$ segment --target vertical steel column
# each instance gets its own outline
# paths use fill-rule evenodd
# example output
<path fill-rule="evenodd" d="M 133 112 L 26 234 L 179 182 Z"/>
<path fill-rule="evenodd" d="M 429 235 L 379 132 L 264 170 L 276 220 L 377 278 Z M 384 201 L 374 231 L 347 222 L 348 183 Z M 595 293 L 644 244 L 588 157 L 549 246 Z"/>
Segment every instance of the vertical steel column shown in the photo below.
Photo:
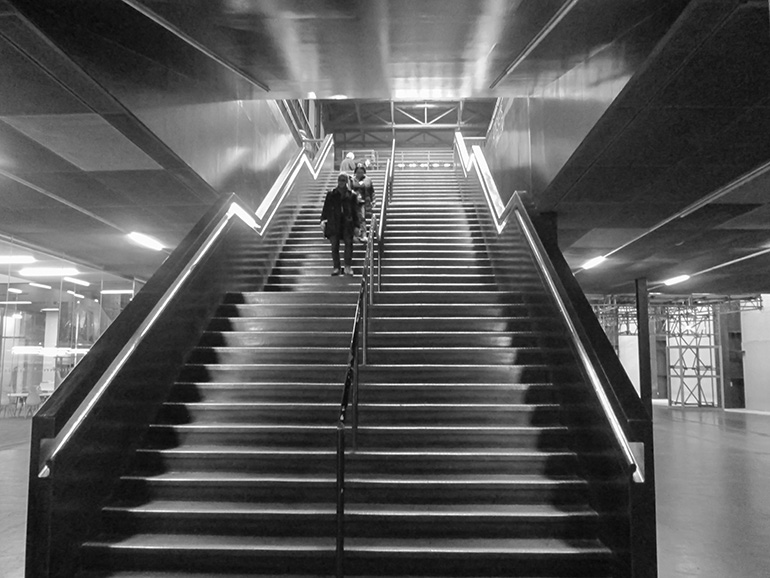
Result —
<path fill-rule="evenodd" d="M 649 298 L 646 278 L 637 278 L 635 282 L 636 296 L 637 330 L 639 360 L 640 394 L 641 399 L 650 416 L 652 416 L 652 387 L 651 364 L 651 354 L 649 320 Z"/>

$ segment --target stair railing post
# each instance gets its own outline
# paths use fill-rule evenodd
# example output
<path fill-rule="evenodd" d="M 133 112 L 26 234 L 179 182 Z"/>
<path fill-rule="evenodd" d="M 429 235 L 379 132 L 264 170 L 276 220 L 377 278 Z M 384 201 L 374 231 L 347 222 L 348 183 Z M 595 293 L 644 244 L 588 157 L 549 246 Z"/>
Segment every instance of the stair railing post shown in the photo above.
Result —
<path fill-rule="evenodd" d="M 352 446 L 354 451 L 357 450 L 357 440 L 358 418 L 358 396 L 359 374 L 359 366 L 358 357 L 355 358 L 353 374 L 352 405 Z"/>
<path fill-rule="evenodd" d="M 344 464 L 345 446 L 344 417 L 341 416 L 337 426 L 337 444 L 338 448 L 337 455 L 337 525 L 336 548 L 336 578 L 344 578 L 344 503 L 345 499 L 344 492 L 345 462 Z"/>
<path fill-rule="evenodd" d="M 363 310 L 362 311 L 361 329 L 362 333 L 361 337 L 362 347 L 362 360 L 365 366 L 367 363 L 368 335 L 368 297 L 367 295 L 368 291 L 366 273 L 362 282 L 364 283 L 364 293 L 362 301 Z"/>

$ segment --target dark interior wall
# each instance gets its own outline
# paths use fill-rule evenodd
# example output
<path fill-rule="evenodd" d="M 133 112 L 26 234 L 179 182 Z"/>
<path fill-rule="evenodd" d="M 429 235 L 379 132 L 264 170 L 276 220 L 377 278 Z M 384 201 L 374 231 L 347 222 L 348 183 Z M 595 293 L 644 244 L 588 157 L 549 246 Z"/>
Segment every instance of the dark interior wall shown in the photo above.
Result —
<path fill-rule="evenodd" d="M 137 117 L 211 186 L 220 193 L 235 193 L 254 206 L 258 204 L 276 180 L 281 171 L 297 151 L 297 145 L 274 101 L 258 100 L 230 100 L 226 101 L 157 106 L 138 106 L 132 110 Z"/>
<path fill-rule="evenodd" d="M 297 149 L 297 145 L 276 104 L 264 90 L 233 70 L 214 60 L 173 32 L 148 19 L 123 2 L 66 2 L 66 9 L 56 0 L 14 0 L 14 4 L 21 13 L 180 159 L 218 193 L 236 193 L 250 204 L 258 204 Z"/>
<path fill-rule="evenodd" d="M 534 201 L 548 187 L 592 129 L 653 50 L 678 12 L 674 10 L 661 10 L 645 15 L 635 24 L 626 29 L 613 41 L 586 53 L 578 65 L 548 84 L 535 87 L 529 94 L 501 100 L 490 125 L 485 151 L 486 157 L 501 194 L 506 197 L 514 190 L 524 190 L 532 194 Z M 551 34 L 582 34 L 575 26 L 571 31 L 563 32 L 556 30 Z"/>

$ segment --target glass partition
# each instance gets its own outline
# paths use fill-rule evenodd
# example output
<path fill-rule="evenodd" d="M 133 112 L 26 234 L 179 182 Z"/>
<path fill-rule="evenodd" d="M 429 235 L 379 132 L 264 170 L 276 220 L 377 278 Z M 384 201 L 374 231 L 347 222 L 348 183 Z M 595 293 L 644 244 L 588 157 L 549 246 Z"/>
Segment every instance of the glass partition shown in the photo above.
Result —
<path fill-rule="evenodd" d="M 26 418 L 31 416 L 81 359 L 142 286 L 142 282 L 122 278 L 6 241 L 0 242 L 0 418 Z"/>

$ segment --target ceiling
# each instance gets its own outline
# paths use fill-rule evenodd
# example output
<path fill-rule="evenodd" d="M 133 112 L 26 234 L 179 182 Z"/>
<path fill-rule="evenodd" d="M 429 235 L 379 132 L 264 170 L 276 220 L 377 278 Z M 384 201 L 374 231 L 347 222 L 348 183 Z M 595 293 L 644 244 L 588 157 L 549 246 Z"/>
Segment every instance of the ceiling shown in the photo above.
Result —
<path fill-rule="evenodd" d="M 533 186 L 539 209 L 558 213 L 560 243 L 572 264 L 613 250 L 651 228 L 658 228 L 616 253 L 604 266 L 577 274 L 589 292 L 627 292 L 634 277 L 647 276 L 652 282 L 680 272 L 684 263 L 694 272 L 753 252 L 770 242 L 767 178 L 759 176 L 685 218 L 658 225 L 682 209 L 770 160 L 767 65 L 770 59 L 767 1 L 707 0 L 314 0 L 0 0 L 0 234 L 66 254 L 71 260 L 128 277 L 148 278 L 165 256 L 126 243 L 124 234 L 137 229 L 173 248 L 225 187 L 213 187 L 201 168 L 219 154 L 214 149 L 199 151 L 197 162 L 162 134 L 163 124 L 134 113 L 140 109 L 180 122 L 186 117 L 177 111 L 256 99 L 317 98 L 325 103 L 324 122 L 344 147 L 387 143 L 396 129 L 411 144 L 441 144 L 458 127 L 470 136 L 484 133 L 497 98 L 528 98 L 555 86 L 552 97 L 564 103 L 571 99 L 570 74 L 610 46 L 620 47 L 624 69 L 611 103 L 574 147 L 549 177 Z M 769 255 L 696 277 L 676 291 L 770 292 Z M 591 101 L 590 89 L 579 97 Z M 612 74 L 611 62 L 601 72 Z"/>

